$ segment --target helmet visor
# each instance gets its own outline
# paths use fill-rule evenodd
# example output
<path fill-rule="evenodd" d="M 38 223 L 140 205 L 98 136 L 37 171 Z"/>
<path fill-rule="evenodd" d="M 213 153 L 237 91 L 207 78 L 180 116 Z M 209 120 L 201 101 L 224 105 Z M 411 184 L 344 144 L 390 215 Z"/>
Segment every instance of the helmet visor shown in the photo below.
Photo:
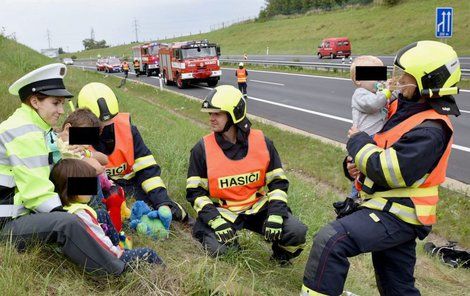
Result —
<path fill-rule="evenodd" d="M 395 65 L 393 70 L 391 79 L 388 82 L 388 87 L 391 91 L 395 91 L 398 90 L 402 92 L 406 89 L 409 88 L 416 88 L 417 86 L 416 82 L 413 77 L 409 74 L 408 74 L 401 68 Z"/>

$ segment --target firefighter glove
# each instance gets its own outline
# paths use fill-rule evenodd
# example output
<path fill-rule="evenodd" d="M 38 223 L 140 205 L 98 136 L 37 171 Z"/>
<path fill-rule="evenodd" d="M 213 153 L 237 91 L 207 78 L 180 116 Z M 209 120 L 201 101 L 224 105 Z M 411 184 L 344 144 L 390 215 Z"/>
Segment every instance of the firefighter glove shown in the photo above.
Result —
<path fill-rule="evenodd" d="M 220 243 L 224 243 L 228 242 L 234 238 L 235 236 L 235 232 L 233 228 L 231 226 L 225 219 L 220 216 L 219 216 L 214 219 L 208 222 L 209 226 L 215 231 L 215 234 L 217 239 Z"/>
<path fill-rule="evenodd" d="M 353 198 L 347 197 L 344 201 L 340 202 L 335 202 L 334 201 L 333 206 L 337 215 L 337 219 L 339 219 L 352 213 L 356 211 L 358 207 L 358 202 L 357 204 Z"/>
<path fill-rule="evenodd" d="M 282 233 L 283 217 L 278 215 L 269 215 L 265 223 L 265 240 L 271 242 L 275 241 L 279 241 L 281 239 Z"/>

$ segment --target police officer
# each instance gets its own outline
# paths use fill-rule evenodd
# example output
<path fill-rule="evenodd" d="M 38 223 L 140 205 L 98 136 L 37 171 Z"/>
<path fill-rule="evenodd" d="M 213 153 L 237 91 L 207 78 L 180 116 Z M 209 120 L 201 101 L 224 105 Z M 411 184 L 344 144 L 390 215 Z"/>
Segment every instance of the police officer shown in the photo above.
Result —
<path fill-rule="evenodd" d="M 245 99 L 246 101 L 247 97 L 247 79 L 248 73 L 246 69 L 245 67 L 244 69 L 244 63 L 242 62 L 239 63 L 239 67 L 236 71 L 235 74 L 237 78 L 238 87 L 240 91 L 241 92 L 242 92 Z"/>
<path fill-rule="evenodd" d="M 119 112 L 118 101 L 113 91 L 105 84 L 93 82 L 86 85 L 82 88 L 78 96 L 78 108 L 89 108 L 103 123 L 104 127 L 100 136 L 100 143 L 93 145 L 94 149 L 107 155 L 109 161 L 105 168 L 109 177 L 125 189 L 127 194 L 132 195 L 138 200 L 144 200 L 156 210 L 163 206 L 170 207 L 174 219 L 178 221 L 187 221 L 189 217 L 181 206 L 169 198 L 165 185 L 160 176 L 161 170 L 150 150 L 146 146 L 136 126 L 132 125 L 129 113 Z"/>
<path fill-rule="evenodd" d="M 282 264 L 288 263 L 290 259 L 299 255 L 303 249 L 307 227 L 292 215 L 287 203 L 287 191 L 289 184 L 281 163 L 280 158 L 271 140 L 265 137 L 262 131 L 250 128 L 251 124 L 246 117 L 246 104 L 241 92 L 232 86 L 225 85 L 214 88 L 203 101 L 201 112 L 209 112 L 212 133 L 200 140 L 191 151 L 187 183 L 187 198 L 197 213 L 197 220 L 193 229 L 193 234 L 203 245 L 212 257 L 225 253 L 229 247 L 237 247 L 236 231 L 245 228 L 263 235 L 266 241 L 272 242 L 273 258 Z"/>
<path fill-rule="evenodd" d="M 89 271 L 95 271 L 99 270 L 114 274 L 120 274 L 124 269 L 124 263 L 102 247 L 88 232 L 84 224 L 75 216 L 64 211 L 58 195 L 54 190 L 54 184 L 49 180 L 51 157 L 46 142 L 46 137 L 63 113 L 64 100 L 73 96 L 66 89 L 63 82 L 63 78 L 66 74 L 66 66 L 58 63 L 48 65 L 35 70 L 25 75 L 10 86 L 9 91 L 12 95 L 19 96 L 21 100 L 21 106 L 6 120 L 0 124 L 0 178 L 0 234 L 2 239 L 12 239 L 19 250 L 32 242 L 55 243 L 59 245 L 63 253 L 74 262 L 82 266 Z"/>
<path fill-rule="evenodd" d="M 458 93 L 457 84 L 462 76 L 456 52 L 448 45 L 433 41 L 419 41 L 403 48 L 396 54 L 392 88 L 399 89 L 399 98 L 393 103 L 391 115 L 381 131 L 372 138 L 354 128 L 350 129 L 347 151 L 355 159 L 353 164 L 350 158 L 346 161 L 348 176 L 352 178 L 360 173 L 362 186 L 360 195 L 364 200 L 356 211 L 337 208 L 342 217 L 324 227 L 316 234 L 304 274 L 302 295 L 338 295 L 342 293 L 349 266 L 347 258 L 371 251 L 378 289 L 381 295 L 420 295 L 414 279 L 416 237 L 423 239 L 429 234 L 432 225 L 436 223 L 436 205 L 438 201 L 438 187 L 445 179 L 447 164 L 453 140 L 453 128 L 448 115 L 461 115 L 452 95 Z"/>

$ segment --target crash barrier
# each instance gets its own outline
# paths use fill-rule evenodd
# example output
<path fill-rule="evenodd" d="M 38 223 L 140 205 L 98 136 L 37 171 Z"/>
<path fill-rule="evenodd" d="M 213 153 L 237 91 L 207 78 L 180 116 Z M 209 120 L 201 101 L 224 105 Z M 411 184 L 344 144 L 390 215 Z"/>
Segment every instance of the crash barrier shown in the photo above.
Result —
<path fill-rule="evenodd" d="M 286 61 L 272 60 L 266 60 L 236 59 L 220 58 L 220 62 L 237 63 L 242 62 L 246 65 L 249 64 L 269 66 L 280 66 L 297 67 L 309 69 L 330 71 L 331 70 L 335 72 L 348 73 L 350 69 L 349 59 L 346 59 L 344 64 L 340 63 L 331 63 L 309 62 Z M 461 69 L 462 73 L 462 76 L 470 76 L 470 69 Z M 393 70 L 393 66 L 387 66 L 387 71 L 391 73 Z"/>

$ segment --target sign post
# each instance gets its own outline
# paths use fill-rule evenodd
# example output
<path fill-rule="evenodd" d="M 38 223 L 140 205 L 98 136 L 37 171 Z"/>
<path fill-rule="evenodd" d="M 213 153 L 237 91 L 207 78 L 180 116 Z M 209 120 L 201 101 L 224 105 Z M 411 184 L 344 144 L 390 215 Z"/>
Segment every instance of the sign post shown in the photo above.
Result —
<path fill-rule="evenodd" d="M 435 37 L 438 38 L 444 39 L 451 38 L 453 33 L 453 8 L 451 7 L 437 7 L 436 10 L 435 33 Z"/>

